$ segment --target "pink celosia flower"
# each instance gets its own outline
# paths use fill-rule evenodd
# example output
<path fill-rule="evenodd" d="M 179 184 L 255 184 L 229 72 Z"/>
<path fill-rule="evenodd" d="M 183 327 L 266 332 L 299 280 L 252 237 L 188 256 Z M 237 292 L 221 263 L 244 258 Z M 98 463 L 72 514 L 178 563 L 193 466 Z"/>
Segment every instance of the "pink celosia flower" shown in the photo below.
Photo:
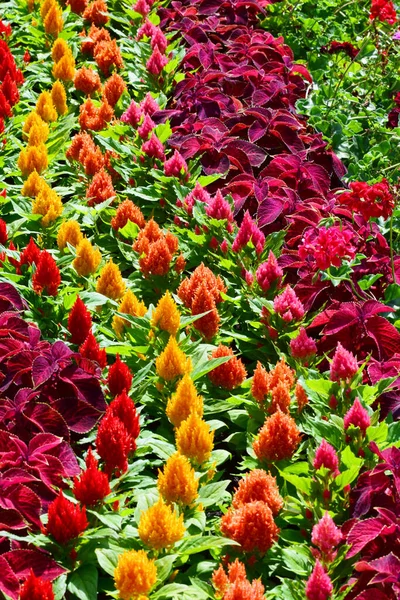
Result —
<path fill-rule="evenodd" d="M 195 202 L 197 200 L 208 204 L 211 200 L 211 198 L 207 191 L 197 182 L 194 189 L 187 195 L 183 202 L 183 206 L 188 214 L 192 215 Z"/>
<path fill-rule="evenodd" d="M 340 529 L 337 527 L 327 511 L 317 524 L 313 526 L 311 540 L 314 545 L 318 547 L 321 552 L 323 560 L 326 562 L 331 562 L 336 557 L 335 549 L 342 539 L 342 535 Z"/>
<path fill-rule="evenodd" d="M 274 311 L 281 316 L 284 321 L 289 322 L 293 320 L 298 320 L 302 319 L 305 313 L 304 307 L 303 305 L 292 288 L 288 285 L 281 294 L 275 297 L 274 302 Z"/>
<path fill-rule="evenodd" d="M 265 237 L 251 217 L 249 212 L 246 211 L 240 227 L 232 246 L 233 252 L 238 252 L 246 246 L 251 241 L 255 248 L 258 255 L 262 253 L 265 241 Z"/>
<path fill-rule="evenodd" d="M 211 217 L 218 220 L 222 220 L 226 219 L 229 223 L 233 221 L 233 215 L 231 207 L 228 201 L 224 198 L 219 189 L 215 196 L 207 202 L 206 214 Z"/>
<path fill-rule="evenodd" d="M 141 138 L 147 140 L 150 134 L 154 128 L 155 124 L 149 115 L 146 114 L 144 118 L 143 122 L 138 128 L 138 133 Z"/>
<path fill-rule="evenodd" d="M 323 270 L 327 269 L 332 265 L 336 267 L 340 266 L 343 258 L 354 259 L 356 250 L 350 243 L 353 237 L 353 232 L 348 229 L 335 226 L 328 229 L 325 227 L 320 227 L 317 231 L 313 230 L 306 231 L 298 251 L 299 256 L 303 261 L 310 258 L 316 261 L 316 267 Z"/>
<path fill-rule="evenodd" d="M 166 176 L 171 177 L 179 177 L 182 173 L 187 174 L 188 168 L 186 162 L 180 153 L 175 149 L 174 155 L 169 159 L 165 161 L 164 166 L 164 172 Z"/>
<path fill-rule="evenodd" d="M 324 439 L 323 439 L 320 445 L 316 451 L 314 460 L 313 465 L 316 470 L 320 469 L 321 467 L 325 467 L 331 471 L 333 476 L 336 477 L 339 473 L 339 468 L 338 470 L 339 462 L 338 457 L 335 449 Z"/>
<path fill-rule="evenodd" d="M 150 38 L 152 37 L 155 30 L 156 30 L 156 26 L 151 23 L 147 18 L 144 23 L 139 28 L 137 33 L 136 40 L 139 41 L 145 36 Z"/>
<path fill-rule="evenodd" d="M 149 73 L 155 76 L 159 76 L 163 69 L 167 65 L 168 61 L 167 57 L 162 54 L 161 53 L 157 45 L 153 48 L 153 52 L 146 64 L 146 67 Z"/>
<path fill-rule="evenodd" d="M 152 116 L 155 112 L 159 110 L 159 106 L 155 100 L 151 95 L 152 94 L 148 93 L 147 94 L 145 98 L 141 103 L 140 106 L 143 112 L 144 113 L 150 115 L 148 116 Z"/>
<path fill-rule="evenodd" d="M 226 239 L 224 239 L 221 244 L 220 247 L 221 251 L 225 254 L 227 253 L 229 248 L 228 249 L 228 244 Z"/>
<path fill-rule="evenodd" d="M 165 158 L 164 153 L 164 147 L 160 140 L 156 137 L 153 132 L 149 141 L 144 142 L 142 146 L 142 151 L 150 157 L 155 158 L 162 160 Z"/>
<path fill-rule="evenodd" d="M 120 119 L 124 122 L 129 124 L 133 127 L 136 127 L 138 124 L 142 115 L 141 107 L 133 100 L 132 100 L 127 110 L 121 115 Z"/>
<path fill-rule="evenodd" d="M 137 1 L 133 6 L 133 10 L 140 14 L 144 17 L 150 12 L 150 6 L 146 0 L 137 0 Z"/>
<path fill-rule="evenodd" d="M 154 29 L 152 35 L 151 45 L 153 49 L 157 46 L 159 50 L 162 54 L 164 54 L 168 45 L 168 41 L 167 39 L 159 27 L 154 27 Z"/>
<path fill-rule="evenodd" d="M 367 411 L 361 404 L 357 397 L 352 406 L 344 416 L 344 429 L 347 430 L 351 424 L 356 427 L 359 427 L 362 432 L 363 436 L 365 436 L 367 428 L 369 427 L 371 423 L 369 415 Z"/>
<path fill-rule="evenodd" d="M 329 576 L 325 571 L 319 560 L 317 560 L 314 569 L 307 582 L 305 592 L 307 600 L 328 600 L 333 591 L 333 586 Z"/>
<path fill-rule="evenodd" d="M 317 346 L 314 340 L 308 336 L 305 329 L 301 326 L 299 335 L 295 339 L 291 340 L 290 345 L 291 354 L 295 358 L 302 360 L 306 360 L 316 354 L 317 350 Z"/>
<path fill-rule="evenodd" d="M 253 274 L 250 271 L 246 270 L 244 272 L 244 278 L 248 286 L 251 287 L 253 283 L 254 279 L 254 278 Z"/>
<path fill-rule="evenodd" d="M 263 291 L 264 292 L 268 291 L 272 284 L 275 282 L 279 285 L 283 275 L 283 271 L 279 266 L 276 258 L 272 251 L 269 252 L 268 260 L 260 265 L 256 273 L 257 282 Z"/>
<path fill-rule="evenodd" d="M 356 373 L 358 369 L 357 361 L 353 354 L 345 349 L 339 341 L 330 366 L 330 377 L 331 381 L 343 381 L 350 380 Z"/>

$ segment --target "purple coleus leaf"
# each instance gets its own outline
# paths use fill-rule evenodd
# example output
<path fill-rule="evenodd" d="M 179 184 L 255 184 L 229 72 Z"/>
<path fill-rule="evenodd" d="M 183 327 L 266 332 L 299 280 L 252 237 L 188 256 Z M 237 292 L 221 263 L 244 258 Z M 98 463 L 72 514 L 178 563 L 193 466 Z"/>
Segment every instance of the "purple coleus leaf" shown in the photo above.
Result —
<path fill-rule="evenodd" d="M 371 580 L 370 584 L 387 583 L 395 583 L 398 581 L 398 577 L 400 573 L 400 559 L 391 552 L 385 556 L 379 558 L 368 562 L 364 561 L 360 561 L 355 565 L 355 569 L 360 572 L 367 571 L 375 572 L 376 574 Z"/>
<path fill-rule="evenodd" d="M 371 518 L 357 522 L 351 529 L 347 537 L 347 542 L 351 547 L 347 554 L 347 558 L 351 558 L 360 552 L 372 541 L 380 535 L 387 535 L 394 532 L 396 529 L 396 524 L 388 524 L 383 518 Z"/>

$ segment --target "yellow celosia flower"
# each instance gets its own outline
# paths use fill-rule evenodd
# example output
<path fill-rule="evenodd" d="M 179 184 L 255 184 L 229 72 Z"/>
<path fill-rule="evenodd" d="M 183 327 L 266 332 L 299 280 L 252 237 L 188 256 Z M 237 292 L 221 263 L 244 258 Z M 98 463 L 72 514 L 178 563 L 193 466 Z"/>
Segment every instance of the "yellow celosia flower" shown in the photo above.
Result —
<path fill-rule="evenodd" d="M 62 223 L 58 231 L 57 238 L 57 244 L 59 249 L 62 250 L 67 247 L 67 243 L 75 247 L 78 246 L 83 239 L 83 236 L 78 222 L 73 220 Z"/>
<path fill-rule="evenodd" d="M 185 374 L 181 381 L 177 384 L 176 393 L 169 398 L 166 409 L 166 413 L 168 418 L 174 426 L 179 427 L 182 421 L 186 420 L 192 412 L 196 413 L 199 417 L 203 417 L 203 401 L 202 397 L 198 395 L 194 383 L 188 374 Z"/>
<path fill-rule="evenodd" d="M 58 62 L 64 56 L 71 52 L 66 41 L 62 38 L 58 38 L 54 43 L 52 47 L 52 58 L 54 62 Z"/>
<path fill-rule="evenodd" d="M 99 279 L 97 280 L 96 291 L 114 300 L 116 300 L 122 297 L 125 291 L 126 286 L 122 278 L 122 276 L 118 266 L 110 259 L 108 263 L 101 270 Z"/>
<path fill-rule="evenodd" d="M 214 432 L 211 432 L 209 425 L 196 414 L 192 413 L 187 420 L 183 421 L 180 426 L 176 431 L 176 445 L 179 452 L 192 460 L 197 464 L 201 464 L 209 459 L 213 448 Z"/>
<path fill-rule="evenodd" d="M 35 169 L 29 176 L 23 186 L 21 193 L 23 196 L 34 197 L 38 194 L 40 190 L 43 185 L 47 185 L 44 179 L 38 174 Z"/>
<path fill-rule="evenodd" d="M 75 71 L 75 61 L 72 54 L 68 48 L 68 53 L 61 58 L 53 67 L 52 72 L 54 78 L 59 79 L 65 81 L 72 81 L 74 77 Z"/>
<path fill-rule="evenodd" d="M 41 126 L 44 122 L 41 118 L 36 111 L 31 111 L 28 115 L 24 123 L 23 128 L 23 132 L 27 134 L 34 125 L 36 125 Z"/>
<path fill-rule="evenodd" d="M 48 167 L 48 158 L 46 146 L 43 144 L 36 146 L 29 146 L 28 148 L 21 150 L 18 160 L 17 164 L 22 173 L 23 177 L 27 177 L 31 173 L 36 170 L 39 174 Z"/>
<path fill-rule="evenodd" d="M 27 2 L 28 12 L 32 12 L 34 10 L 35 0 L 27 0 Z"/>
<path fill-rule="evenodd" d="M 53 189 L 46 184 L 43 184 L 38 194 L 33 202 L 32 209 L 32 214 L 39 214 L 43 215 L 41 222 L 42 226 L 46 227 L 53 222 L 62 214 L 63 206 L 61 199 Z"/>
<path fill-rule="evenodd" d="M 67 113 L 68 109 L 66 99 L 66 92 L 64 86 L 61 81 L 57 81 L 52 85 L 51 95 L 53 103 L 59 115 L 63 115 Z"/>
<path fill-rule="evenodd" d="M 152 549 L 159 550 L 169 548 L 182 538 L 185 532 L 185 528 L 183 522 L 183 515 L 178 517 L 173 508 L 165 503 L 161 497 L 158 502 L 145 511 L 141 513 L 138 528 L 139 536 L 143 543 Z"/>
<path fill-rule="evenodd" d="M 49 128 L 47 124 L 36 112 L 32 112 L 25 121 L 23 129 L 24 133 L 28 133 L 28 144 L 36 146 L 47 141 L 49 134 Z"/>
<path fill-rule="evenodd" d="M 176 304 L 168 291 L 167 290 L 163 297 L 159 301 L 153 313 L 151 322 L 152 326 L 168 332 L 172 335 L 176 335 L 180 325 L 180 313 Z"/>
<path fill-rule="evenodd" d="M 50 6 L 50 7 L 44 19 L 44 24 L 45 32 L 53 37 L 57 38 L 59 34 L 63 29 L 63 25 L 62 10 L 60 6 L 55 2 Z"/>
<path fill-rule="evenodd" d="M 180 503 L 184 505 L 189 505 L 193 503 L 198 494 L 198 481 L 195 476 L 195 472 L 186 456 L 181 455 L 177 452 L 170 457 L 165 464 L 163 472 L 159 469 L 158 482 L 158 488 L 160 493 L 167 502 L 171 502 Z"/>
<path fill-rule="evenodd" d="M 172 380 L 175 378 L 191 371 L 192 365 L 190 358 L 187 357 L 179 347 L 175 338 L 171 336 L 166 347 L 156 360 L 156 371 L 159 376 L 168 381 Z"/>
<path fill-rule="evenodd" d="M 42 20 L 44 20 L 52 5 L 54 4 L 55 0 L 43 0 L 42 4 L 41 2 L 40 13 Z"/>
<path fill-rule="evenodd" d="M 139 300 L 131 290 L 127 290 L 122 299 L 120 303 L 118 308 L 118 312 L 128 314 L 132 316 L 142 317 L 147 311 L 145 304 Z M 129 327 L 129 322 L 116 314 L 113 318 L 112 325 L 113 329 L 119 338 L 122 334 L 125 327 Z"/>
<path fill-rule="evenodd" d="M 146 598 L 157 579 L 157 570 L 155 565 L 155 561 L 148 558 L 147 553 L 143 550 L 136 551 L 130 550 L 119 555 L 116 570 L 115 568 L 114 575 L 115 586 L 122 600 L 129 600 L 142 598 Z"/>
<path fill-rule="evenodd" d="M 39 95 L 36 106 L 36 110 L 38 114 L 44 121 L 48 122 L 52 122 L 57 120 L 57 112 L 55 108 L 52 100 L 51 95 L 48 91 L 44 91 Z"/>
<path fill-rule="evenodd" d="M 74 268 L 80 276 L 88 276 L 96 271 L 101 261 L 101 254 L 99 250 L 94 248 L 88 239 L 84 238 L 78 245 L 76 249 L 76 258 L 74 259 L 72 264 Z"/>

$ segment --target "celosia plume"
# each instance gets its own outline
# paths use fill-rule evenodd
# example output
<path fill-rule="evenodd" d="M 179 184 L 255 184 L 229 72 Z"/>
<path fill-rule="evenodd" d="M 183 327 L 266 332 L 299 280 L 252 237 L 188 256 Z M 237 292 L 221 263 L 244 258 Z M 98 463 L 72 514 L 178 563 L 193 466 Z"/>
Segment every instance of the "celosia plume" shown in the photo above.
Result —
<path fill-rule="evenodd" d="M 107 379 L 107 384 L 109 391 L 110 395 L 114 397 L 123 392 L 129 392 L 130 388 L 132 384 L 133 376 L 127 364 L 122 361 L 117 353 L 115 362 L 110 367 Z"/>
<path fill-rule="evenodd" d="M 128 550 L 119 555 L 116 570 L 115 568 L 114 575 L 115 586 L 122 600 L 130 600 L 133 598 L 147 597 L 157 580 L 157 570 L 154 559 L 149 559 L 145 551 L 141 550 L 137 551 L 133 550 Z"/>
<path fill-rule="evenodd" d="M 70 312 L 68 319 L 68 329 L 71 335 L 71 342 L 75 344 L 82 344 L 88 336 L 92 326 L 92 321 L 91 316 L 84 303 L 79 296 L 78 296 Z"/>
<path fill-rule="evenodd" d="M 190 463 L 187 457 L 176 452 L 167 460 L 162 471 L 158 470 L 158 480 L 157 484 L 160 493 L 166 502 L 173 502 L 182 504 L 187 506 L 193 503 L 198 494 L 198 480 L 196 479 L 195 472 Z"/>
<path fill-rule="evenodd" d="M 64 545 L 79 536 L 87 528 L 88 524 L 85 507 L 82 508 L 65 498 L 61 490 L 59 496 L 48 506 L 48 522 L 46 528 L 46 532 L 52 536 L 59 544 Z"/>
<path fill-rule="evenodd" d="M 183 537 L 185 530 L 183 522 L 183 513 L 178 517 L 174 509 L 160 498 L 158 502 L 143 512 L 141 514 L 138 526 L 138 530 L 139 536 L 143 543 L 150 548 L 158 551 L 164 549 L 170 548 Z"/>

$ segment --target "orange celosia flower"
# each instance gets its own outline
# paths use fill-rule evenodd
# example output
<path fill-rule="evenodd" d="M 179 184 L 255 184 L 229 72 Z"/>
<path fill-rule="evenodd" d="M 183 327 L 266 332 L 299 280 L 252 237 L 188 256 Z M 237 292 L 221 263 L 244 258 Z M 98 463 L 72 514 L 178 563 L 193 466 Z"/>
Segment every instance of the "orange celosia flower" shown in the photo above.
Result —
<path fill-rule="evenodd" d="M 123 68 L 123 63 L 121 54 L 115 39 L 109 41 L 103 40 L 96 43 L 93 50 L 94 58 L 99 68 L 105 76 L 109 76 L 110 70 L 113 65 L 117 69 Z"/>
<path fill-rule="evenodd" d="M 82 44 L 82 52 L 85 53 L 93 54 L 95 46 L 100 42 L 104 41 L 107 42 L 111 42 L 110 32 L 104 28 L 97 28 L 96 25 L 92 24 L 87 34 L 84 30 L 80 35 L 86 38 L 89 38 L 88 41 L 84 41 Z"/>
<path fill-rule="evenodd" d="M 212 271 L 201 263 L 193 272 L 191 276 L 183 280 L 177 292 L 179 297 L 188 308 L 192 308 L 192 305 L 196 292 L 200 285 L 204 284 L 212 295 L 216 304 L 222 301 L 220 293 L 224 291 L 224 294 L 227 290 L 221 278 L 214 275 Z"/>
<path fill-rule="evenodd" d="M 279 489 L 276 482 L 276 478 L 262 469 L 255 469 L 243 477 L 240 481 L 233 497 L 232 505 L 235 509 L 242 505 L 250 502 L 259 501 L 265 502 L 269 507 L 274 515 L 277 515 L 282 508 L 283 504 L 283 500 L 279 493 Z"/>
<path fill-rule="evenodd" d="M 171 336 L 166 347 L 156 360 L 156 371 L 158 376 L 168 381 L 175 379 L 175 378 L 191 371 L 192 367 L 191 359 L 187 357 L 179 347 L 175 338 Z"/>
<path fill-rule="evenodd" d="M 114 572 L 114 576 L 115 586 L 122 600 L 136 600 L 145 599 L 157 581 L 157 571 L 154 560 L 149 559 L 145 551 L 141 550 L 137 551 L 133 550 L 128 550 L 119 555 L 117 566 Z"/>
<path fill-rule="evenodd" d="M 218 569 L 213 572 L 212 579 L 212 583 L 215 590 L 215 595 L 217 599 L 222 599 L 229 585 L 229 578 L 221 564 Z"/>
<path fill-rule="evenodd" d="M 271 390 L 278 385 L 278 382 L 282 382 L 286 385 L 289 390 L 293 387 L 295 381 L 294 372 L 286 363 L 284 356 L 277 364 L 274 369 L 270 372 L 269 377 L 269 385 Z"/>
<path fill-rule="evenodd" d="M 83 67 L 76 71 L 74 79 L 74 85 L 77 90 L 82 91 L 85 95 L 90 95 L 97 91 L 101 90 L 101 82 L 100 78 L 98 74 L 94 69 L 90 68 Z"/>
<path fill-rule="evenodd" d="M 36 106 L 36 110 L 38 114 L 44 121 L 49 122 L 53 122 L 57 120 L 57 112 L 53 103 L 52 98 L 50 92 L 44 91 L 39 95 Z"/>
<path fill-rule="evenodd" d="M 118 312 L 127 314 L 132 316 L 141 317 L 148 311 L 144 303 L 138 300 L 134 293 L 130 290 L 127 290 L 122 299 L 120 303 L 118 308 Z M 115 315 L 112 322 L 112 326 L 118 338 L 121 336 L 125 327 L 130 327 L 130 322 L 117 315 Z"/>
<path fill-rule="evenodd" d="M 224 600 L 264 600 L 264 587 L 259 580 L 254 580 L 251 584 L 247 579 L 245 567 L 237 558 L 234 562 L 228 565 L 228 576 L 221 565 L 218 570 L 214 571 L 212 578 L 212 582 L 215 589 L 216 598 L 221 598 Z"/>
<path fill-rule="evenodd" d="M 36 111 L 31 111 L 28 115 L 24 123 L 23 130 L 24 134 L 29 134 L 31 128 L 35 126 L 45 130 L 48 136 L 49 129 L 47 124 L 43 120 Z"/>
<path fill-rule="evenodd" d="M 22 196 L 34 197 L 38 194 L 42 186 L 46 184 L 44 179 L 38 174 L 36 170 L 33 170 L 25 182 L 21 191 Z"/>
<path fill-rule="evenodd" d="M 75 247 L 77 247 L 83 239 L 83 236 L 78 222 L 73 220 L 62 223 L 58 231 L 57 238 L 57 244 L 59 249 L 63 250 L 67 247 L 67 243 Z"/>
<path fill-rule="evenodd" d="M 98 109 L 90 98 L 85 103 L 80 106 L 79 124 L 82 129 L 89 129 L 95 131 L 99 131 L 105 128 L 107 124 L 113 117 L 113 110 L 109 105 L 103 102 Z"/>
<path fill-rule="evenodd" d="M 179 427 L 181 423 L 189 417 L 191 413 L 194 413 L 201 417 L 203 416 L 203 398 L 197 394 L 196 388 L 192 380 L 188 374 L 185 374 L 178 384 L 175 393 L 169 398 L 166 409 L 166 414 L 168 418 L 175 427 Z"/>
<path fill-rule="evenodd" d="M 23 177 L 27 177 L 31 173 L 36 170 L 39 174 L 48 167 L 48 158 L 46 146 L 43 143 L 38 146 L 30 146 L 26 149 L 21 150 L 18 160 L 18 166 L 22 173 Z"/>
<path fill-rule="evenodd" d="M 91 135 L 85 132 L 80 132 L 82 133 L 77 134 L 72 138 L 72 142 L 66 153 L 66 157 L 83 163 L 85 155 L 89 152 L 92 152 L 96 147 L 96 146 Z"/>
<path fill-rule="evenodd" d="M 84 238 L 78 245 L 76 249 L 76 257 L 72 264 L 74 268 L 80 276 L 88 276 L 96 271 L 101 261 L 101 254 L 99 250 L 94 248 L 93 247 L 88 239 Z"/>
<path fill-rule="evenodd" d="M 257 550 L 261 553 L 267 552 L 276 542 L 278 538 L 279 530 L 274 521 L 272 512 L 266 503 L 259 501 L 244 504 L 236 509 L 230 508 L 226 514 L 221 518 L 221 531 L 223 535 L 232 539 L 240 544 L 242 552 L 252 552 Z"/>
<path fill-rule="evenodd" d="M 163 233 L 161 229 L 157 223 L 154 219 L 150 219 L 146 224 L 144 228 L 139 233 L 137 239 L 133 245 L 133 249 L 140 254 L 147 252 L 150 244 L 163 238 Z"/>
<path fill-rule="evenodd" d="M 62 8 L 54 1 L 48 11 L 44 20 L 44 27 L 47 34 L 51 35 L 56 38 L 63 29 Z"/>
<path fill-rule="evenodd" d="M 67 4 L 70 6 L 71 12 L 73 12 L 77 14 L 82 14 L 86 7 L 88 3 L 88 0 L 67 0 Z"/>
<path fill-rule="evenodd" d="M 300 443 L 300 433 L 295 422 L 289 415 L 285 414 L 278 410 L 271 416 L 267 418 L 256 439 L 253 444 L 253 448 L 259 460 L 271 462 L 291 458 Z"/>
<path fill-rule="evenodd" d="M 214 432 L 210 432 L 210 426 L 195 413 L 191 413 L 187 420 L 182 422 L 176 432 L 176 446 L 178 451 L 182 454 L 186 456 L 197 464 L 201 465 L 210 458 L 213 448 Z"/>
<path fill-rule="evenodd" d="M 252 396 L 261 404 L 263 404 L 267 395 L 269 392 L 269 379 L 268 374 L 266 370 L 258 360 L 253 377 L 251 389 Z"/>
<path fill-rule="evenodd" d="M 82 163 L 84 167 L 85 173 L 88 175 L 93 176 L 97 173 L 103 169 L 105 162 L 101 150 L 98 146 L 94 145 L 92 147 L 88 148 L 86 153 L 84 147 L 80 154 L 80 158 Z"/>
<path fill-rule="evenodd" d="M 71 51 L 68 48 L 68 52 L 53 66 L 52 72 L 54 79 L 59 79 L 65 81 L 72 81 L 74 77 L 75 71 L 75 61 Z"/>
<path fill-rule="evenodd" d="M 182 253 L 177 258 L 175 262 L 175 266 L 174 267 L 175 271 L 179 274 L 179 273 L 183 272 L 186 266 L 186 261 Z"/>
<path fill-rule="evenodd" d="M 297 402 L 298 407 L 298 411 L 301 412 L 306 405 L 307 405 L 309 401 L 306 392 L 302 386 L 298 383 L 297 384 L 295 390 L 295 395 Z"/>
<path fill-rule="evenodd" d="M 112 228 L 116 231 L 122 228 L 130 221 L 138 225 L 139 228 L 143 228 L 145 225 L 145 221 L 142 213 L 140 209 L 133 202 L 129 200 L 125 200 L 117 207 L 116 215 L 112 218 L 111 223 Z"/>
<path fill-rule="evenodd" d="M 231 356 L 231 359 L 209 372 L 208 377 L 214 385 L 220 386 L 230 390 L 235 388 L 242 384 L 247 374 L 242 361 L 234 356 L 232 349 L 223 345 L 219 345 L 217 349 L 213 351 L 211 358 L 218 358 Z"/>
<path fill-rule="evenodd" d="M 213 294 L 208 288 L 206 282 L 202 282 L 197 288 L 192 303 L 192 315 L 196 315 L 211 311 L 193 323 L 195 328 L 208 340 L 214 337 L 218 333 L 220 319 Z"/>
<path fill-rule="evenodd" d="M 70 53 L 71 52 L 66 41 L 62 38 L 58 38 L 54 43 L 52 47 L 52 58 L 54 62 L 56 62 L 60 61 L 62 57 Z M 53 2 L 53 0 L 50 1 Z"/>
<path fill-rule="evenodd" d="M 40 7 L 40 15 L 42 20 L 44 20 L 48 12 L 53 5 L 55 1 L 56 0 L 43 0 Z"/>
<path fill-rule="evenodd" d="M 109 21 L 109 17 L 107 11 L 107 3 L 103 0 L 93 0 L 86 8 L 83 14 L 83 18 L 88 21 L 89 21 L 97 26 L 100 26 L 105 24 Z"/>
<path fill-rule="evenodd" d="M 153 275 L 160 276 L 166 275 L 169 271 L 172 258 L 170 251 L 165 239 L 161 239 L 149 245 L 149 249 L 145 257 L 139 259 L 139 265 L 141 270 L 145 276 Z"/>
<path fill-rule="evenodd" d="M 279 381 L 277 385 L 271 390 L 271 402 L 268 408 L 268 412 L 271 414 L 279 410 L 288 414 L 291 400 L 289 390 L 286 383 L 283 381 Z"/>
<path fill-rule="evenodd" d="M 93 206 L 115 196 L 115 191 L 112 184 L 112 180 L 110 175 L 102 168 L 95 174 L 92 181 L 87 190 L 86 194 L 86 198 L 88 198 L 88 206 Z"/>
<path fill-rule="evenodd" d="M 115 106 L 126 88 L 126 85 L 124 81 L 121 76 L 116 73 L 114 73 L 106 82 L 103 88 L 103 95 L 108 103 L 113 107 Z"/>
<path fill-rule="evenodd" d="M 173 508 L 167 504 L 160 498 L 157 503 L 141 513 L 138 528 L 139 536 L 143 543 L 152 549 L 159 550 L 170 548 L 183 537 L 185 530 L 183 522 L 183 515 L 177 516 Z"/>
<path fill-rule="evenodd" d="M 167 290 L 163 297 L 159 301 L 152 315 L 151 323 L 152 327 L 157 327 L 162 330 L 166 331 L 172 335 L 176 335 L 180 326 L 180 312 L 169 291 Z"/>
<path fill-rule="evenodd" d="M 63 115 L 68 112 L 68 108 L 66 100 L 66 92 L 64 86 L 61 81 L 57 81 L 52 85 L 51 96 L 52 100 L 55 107 L 59 115 Z"/>
<path fill-rule="evenodd" d="M 114 300 L 121 298 L 125 292 L 126 286 L 122 278 L 122 276 L 118 266 L 110 259 L 106 265 L 101 270 L 99 279 L 97 281 L 96 290 L 97 292 Z"/>
<path fill-rule="evenodd" d="M 46 227 L 53 222 L 62 214 L 63 206 L 61 199 L 53 189 L 46 184 L 44 184 L 41 188 L 32 205 L 32 213 L 44 215 L 41 221 L 42 226 Z"/>
<path fill-rule="evenodd" d="M 163 471 L 158 470 L 158 488 L 160 493 L 166 502 L 171 503 L 173 502 L 182 504 L 187 506 L 193 503 L 198 494 L 198 480 L 196 479 L 195 472 L 186 456 L 181 455 L 178 452 L 169 457 L 165 464 Z"/>
<path fill-rule="evenodd" d="M 265 589 L 261 581 L 257 579 L 252 581 L 251 583 L 247 580 L 237 580 L 230 585 L 223 598 L 223 600 L 265 600 L 265 594 L 264 596 Z"/>

